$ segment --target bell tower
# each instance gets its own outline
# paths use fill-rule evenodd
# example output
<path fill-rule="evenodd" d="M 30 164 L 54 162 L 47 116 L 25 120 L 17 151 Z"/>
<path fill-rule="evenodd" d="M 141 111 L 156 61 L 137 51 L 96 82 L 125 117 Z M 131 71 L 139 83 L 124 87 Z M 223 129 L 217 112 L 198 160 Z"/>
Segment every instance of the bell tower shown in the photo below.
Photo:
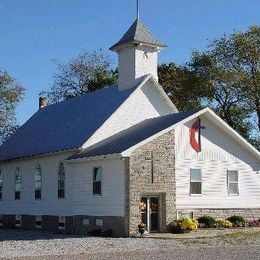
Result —
<path fill-rule="evenodd" d="M 134 87 L 137 83 L 137 79 L 148 74 L 152 74 L 158 81 L 158 73 L 157 69 L 158 63 L 158 54 L 160 50 L 166 47 L 165 45 L 156 39 L 153 35 L 145 26 L 138 17 L 130 27 L 121 39 L 114 45 L 109 49 L 118 53 L 118 64 L 119 80 L 118 84 L 119 90 L 122 90 Z"/>

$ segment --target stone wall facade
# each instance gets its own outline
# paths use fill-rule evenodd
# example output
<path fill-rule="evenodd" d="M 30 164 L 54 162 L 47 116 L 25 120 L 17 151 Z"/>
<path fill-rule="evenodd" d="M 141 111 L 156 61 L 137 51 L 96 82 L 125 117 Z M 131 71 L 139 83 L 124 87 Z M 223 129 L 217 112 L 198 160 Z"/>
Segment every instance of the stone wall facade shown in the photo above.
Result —
<path fill-rule="evenodd" d="M 19 228 L 31 230 L 45 230 L 57 233 L 65 233 L 70 234 L 74 233 L 74 224 L 73 217 L 71 216 L 67 216 L 66 219 L 65 230 L 59 230 L 58 226 L 58 222 L 59 218 L 56 216 L 48 216 L 46 215 L 42 216 L 42 226 L 40 227 L 36 227 L 36 216 L 32 215 L 21 215 L 21 227 L 19 227 Z M 15 215 L 2 215 L 2 223 L 3 223 L 2 227 L 5 228 L 16 228 L 15 223 Z"/>
<path fill-rule="evenodd" d="M 113 232 L 113 236 L 116 237 L 120 237 L 125 236 L 125 221 L 124 217 L 120 217 L 112 216 L 114 217 L 106 216 L 99 217 L 97 216 L 85 216 L 81 215 L 83 216 L 75 216 L 74 219 L 75 233 L 84 235 L 85 234 L 89 234 L 87 233 L 95 228 L 99 228 L 103 230 L 111 229 Z M 96 221 L 100 221 L 98 220 L 103 220 L 103 225 L 101 226 L 96 225 Z"/>
<path fill-rule="evenodd" d="M 176 202 L 175 195 L 176 191 L 175 180 L 175 172 L 174 137 L 174 131 L 172 130 L 162 135 L 138 148 L 134 151 L 126 162 L 126 208 L 125 217 L 128 222 L 126 225 L 126 235 L 132 235 L 136 234 L 138 225 L 141 221 L 140 201 L 143 196 L 156 196 L 160 199 L 159 222 L 160 231 L 162 232 L 166 231 L 167 226 L 172 220 L 176 218 Z"/>
<path fill-rule="evenodd" d="M 125 221 L 123 217 L 114 217 L 104 216 L 100 217 L 96 216 L 66 216 L 65 229 L 63 230 L 59 229 L 59 216 L 48 216 L 46 215 L 42 216 L 42 227 L 35 227 L 36 216 L 32 215 L 21 215 L 21 227 L 15 227 L 15 215 L 2 215 L 2 228 L 19 228 L 31 230 L 44 230 L 56 233 L 77 234 L 83 235 L 88 233 L 94 229 L 98 229 L 104 230 L 111 229 L 113 232 L 113 236 L 118 237 L 125 236 L 125 225 L 124 221 Z M 102 221 L 104 223 L 101 225 L 96 225 L 96 220 Z"/>
<path fill-rule="evenodd" d="M 187 212 L 189 211 L 193 213 L 193 218 L 196 219 L 204 215 L 208 215 L 213 217 L 216 218 L 227 218 L 234 215 L 242 216 L 246 219 L 259 219 L 260 217 L 260 208 L 237 208 L 231 209 L 233 208 L 227 208 L 223 209 L 219 208 L 220 209 L 193 209 L 189 210 L 185 209 L 185 210 L 178 209 L 178 213 L 180 211 Z"/>

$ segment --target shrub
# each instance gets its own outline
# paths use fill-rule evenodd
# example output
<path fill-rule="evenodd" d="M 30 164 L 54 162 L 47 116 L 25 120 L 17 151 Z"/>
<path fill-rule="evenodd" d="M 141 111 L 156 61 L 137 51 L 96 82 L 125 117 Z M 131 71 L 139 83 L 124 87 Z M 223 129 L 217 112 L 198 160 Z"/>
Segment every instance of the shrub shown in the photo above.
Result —
<path fill-rule="evenodd" d="M 245 225 L 245 220 L 242 216 L 238 216 L 234 215 L 235 216 L 232 216 L 226 219 L 229 220 L 233 225 L 233 227 L 244 227 Z"/>
<path fill-rule="evenodd" d="M 98 228 L 94 228 L 93 230 L 89 231 L 89 235 L 97 237 L 112 237 L 113 233 L 114 232 L 110 229 L 102 230 Z"/>
<path fill-rule="evenodd" d="M 181 233 L 188 232 L 192 230 L 196 230 L 198 228 L 198 224 L 197 221 L 192 219 L 188 217 L 182 217 L 182 218 L 175 220 L 171 223 L 169 227 L 170 231 L 170 232 L 175 233 Z"/>
<path fill-rule="evenodd" d="M 221 219 L 217 220 L 216 221 L 216 227 L 221 228 L 232 228 L 233 225 L 232 224 L 229 220 Z"/>
<path fill-rule="evenodd" d="M 247 226 L 250 227 L 260 227 L 260 220 L 251 220 L 247 221 Z"/>
<path fill-rule="evenodd" d="M 101 236 L 102 230 L 98 228 L 94 228 L 93 230 L 89 231 L 89 235 L 94 236 Z"/>
<path fill-rule="evenodd" d="M 101 234 L 102 237 L 112 237 L 113 235 L 113 230 L 111 229 L 105 229 L 107 230 L 103 230 Z"/>
<path fill-rule="evenodd" d="M 203 216 L 199 218 L 198 221 L 200 224 L 204 224 L 205 226 L 205 227 L 209 228 L 213 228 L 216 227 L 216 221 L 213 217 L 209 216 Z"/>
<path fill-rule="evenodd" d="M 186 230 L 186 229 L 190 230 L 194 230 L 198 228 L 198 222 L 195 220 L 191 218 L 187 217 L 183 217 L 182 220 L 182 228 Z"/>

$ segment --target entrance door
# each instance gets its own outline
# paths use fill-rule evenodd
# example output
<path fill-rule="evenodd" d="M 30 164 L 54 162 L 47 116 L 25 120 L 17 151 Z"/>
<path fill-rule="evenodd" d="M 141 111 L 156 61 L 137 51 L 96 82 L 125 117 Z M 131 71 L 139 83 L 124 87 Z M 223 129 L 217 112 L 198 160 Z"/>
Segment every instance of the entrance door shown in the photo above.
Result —
<path fill-rule="evenodd" d="M 141 215 L 142 221 L 146 226 L 147 231 L 150 232 L 154 232 L 159 230 L 159 198 L 157 197 L 142 197 L 141 200 Z"/>

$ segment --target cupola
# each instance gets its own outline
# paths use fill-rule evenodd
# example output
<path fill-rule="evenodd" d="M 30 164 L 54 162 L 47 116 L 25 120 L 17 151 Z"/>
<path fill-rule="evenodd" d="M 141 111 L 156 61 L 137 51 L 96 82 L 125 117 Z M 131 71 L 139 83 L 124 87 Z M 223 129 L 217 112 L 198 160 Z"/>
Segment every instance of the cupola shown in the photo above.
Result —
<path fill-rule="evenodd" d="M 138 17 L 119 41 L 109 49 L 118 53 L 118 69 L 119 77 L 118 86 L 120 90 L 128 89 L 135 86 L 138 79 L 143 76 L 148 74 L 152 74 L 157 81 L 158 79 L 158 53 L 161 49 L 167 46 L 157 40 L 141 21 Z"/>

